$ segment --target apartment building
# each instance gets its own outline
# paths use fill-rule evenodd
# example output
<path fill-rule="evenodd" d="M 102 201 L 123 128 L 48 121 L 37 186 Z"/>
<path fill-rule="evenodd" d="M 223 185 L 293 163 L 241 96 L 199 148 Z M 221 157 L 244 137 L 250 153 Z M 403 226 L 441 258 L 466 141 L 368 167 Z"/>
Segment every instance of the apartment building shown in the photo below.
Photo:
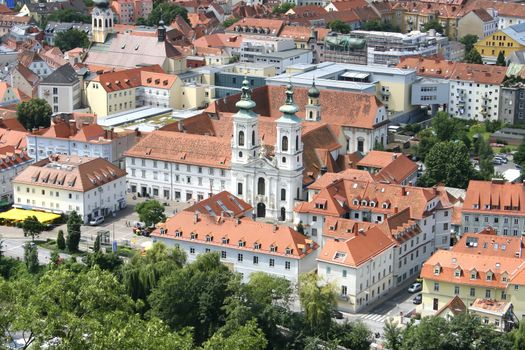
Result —
<path fill-rule="evenodd" d="M 470 181 L 467 191 L 462 211 L 462 232 L 477 232 L 488 226 L 492 227 L 497 235 L 510 236 L 521 236 L 525 230 L 525 209 L 522 205 L 525 194 L 525 189 L 523 183 L 508 183 L 501 179 L 495 179 L 491 181 L 480 181 L 474 180 Z"/>
<path fill-rule="evenodd" d="M 30 158 L 26 151 L 18 149 L 11 145 L 3 145 L 0 149 L 0 206 L 4 207 L 9 204 L 13 203 L 13 186 L 12 182 L 14 178 L 32 163 L 33 163 L 33 159 Z"/>
<path fill-rule="evenodd" d="M 186 211 L 182 211 L 169 219 L 151 234 L 156 240 L 163 242 L 169 246 L 177 246 L 186 252 L 190 262 L 195 260 L 198 255 L 211 252 L 217 252 L 222 262 L 231 267 L 233 271 L 240 273 L 244 282 L 249 281 L 250 275 L 256 272 L 263 272 L 276 276 L 285 278 L 294 283 L 298 282 L 300 274 L 316 270 L 317 245 L 289 227 L 255 221 L 249 218 L 235 218 L 224 216 L 214 216 Z"/>
<path fill-rule="evenodd" d="M 504 54 L 505 58 L 508 58 L 514 51 L 520 51 L 525 49 L 525 23 L 519 23 L 521 24 L 516 24 L 497 31 L 480 39 L 474 46 L 481 55 L 483 59 L 484 63 L 494 64 L 495 63 L 500 52 Z"/>
<path fill-rule="evenodd" d="M 120 24 L 134 24 L 138 18 L 147 18 L 151 12 L 153 8 L 153 0 L 114 0 L 111 4 L 113 10 L 118 19 Z"/>
<path fill-rule="evenodd" d="M 41 80 L 38 85 L 38 97 L 47 101 L 50 106 L 51 106 L 53 113 L 70 113 L 77 109 L 81 106 L 81 92 L 82 92 L 80 79 L 75 70 L 70 64 L 65 64 Z"/>
<path fill-rule="evenodd" d="M 93 218 L 99 216 L 107 216 L 126 207 L 126 172 L 105 160 L 101 158 L 93 158 L 64 155 L 52 155 L 48 158 L 38 161 L 25 169 L 13 179 L 14 199 L 14 207 L 19 208 L 44 211 L 62 214 L 66 214 L 74 210 L 82 217 L 84 223 L 88 222 Z"/>

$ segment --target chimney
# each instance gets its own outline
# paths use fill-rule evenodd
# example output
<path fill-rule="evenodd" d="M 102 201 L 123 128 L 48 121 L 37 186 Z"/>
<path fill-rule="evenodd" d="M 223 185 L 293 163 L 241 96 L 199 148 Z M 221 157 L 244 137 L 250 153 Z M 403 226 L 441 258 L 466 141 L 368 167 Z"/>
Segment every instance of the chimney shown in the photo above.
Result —
<path fill-rule="evenodd" d="M 394 209 L 394 214 L 397 214 L 399 210 L 397 206 L 395 206 Z"/>
<path fill-rule="evenodd" d="M 195 211 L 194 216 L 194 224 L 196 224 L 199 220 L 199 212 L 197 211 Z"/>

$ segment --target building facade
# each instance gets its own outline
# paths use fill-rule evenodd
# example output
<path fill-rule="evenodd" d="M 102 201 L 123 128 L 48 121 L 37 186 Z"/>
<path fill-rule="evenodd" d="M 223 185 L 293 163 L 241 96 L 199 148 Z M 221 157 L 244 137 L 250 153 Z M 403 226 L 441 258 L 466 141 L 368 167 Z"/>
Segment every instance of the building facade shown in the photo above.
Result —
<path fill-rule="evenodd" d="M 70 64 L 65 64 L 46 77 L 41 80 L 38 85 L 38 97 L 47 101 L 52 108 L 53 113 L 70 113 L 81 106 L 81 82 L 76 72 Z"/>

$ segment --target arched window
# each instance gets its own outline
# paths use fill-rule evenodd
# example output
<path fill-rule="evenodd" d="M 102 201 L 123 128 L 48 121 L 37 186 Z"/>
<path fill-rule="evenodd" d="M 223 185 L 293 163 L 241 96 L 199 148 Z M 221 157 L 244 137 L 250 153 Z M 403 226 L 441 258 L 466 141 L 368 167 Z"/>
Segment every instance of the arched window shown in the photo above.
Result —
<path fill-rule="evenodd" d="M 282 157 L 282 163 L 286 163 L 286 157 Z"/>
<path fill-rule="evenodd" d="M 99 21 L 98 27 L 102 27 L 102 19 L 97 20 Z"/>
<path fill-rule="evenodd" d="M 255 144 L 255 132 L 254 129 L 252 132 L 251 143 L 253 147 Z"/>
<path fill-rule="evenodd" d="M 238 195 L 242 195 L 243 193 L 243 185 L 242 183 L 238 183 L 237 193 Z"/>
<path fill-rule="evenodd" d="M 283 136 L 282 139 L 281 150 L 284 151 L 288 151 L 288 138 L 287 136 Z"/>
<path fill-rule="evenodd" d="M 113 21 L 110 17 L 109 22 L 109 26 L 112 27 L 113 25 Z"/>
<path fill-rule="evenodd" d="M 285 221 L 286 219 L 286 209 L 283 207 L 281 207 L 280 214 L 280 221 Z"/>
<path fill-rule="evenodd" d="M 309 111 L 309 119 L 313 119 L 313 111 Z"/>
<path fill-rule="evenodd" d="M 281 200 L 284 201 L 286 200 L 286 189 L 281 189 Z"/>
<path fill-rule="evenodd" d="M 299 137 L 297 134 L 295 141 L 295 149 L 296 151 L 299 150 Z"/>
<path fill-rule="evenodd" d="M 258 195 L 264 195 L 265 193 L 265 179 L 262 177 L 261 176 L 258 180 L 258 187 L 257 185 L 258 192 L 257 190 Z"/>
<path fill-rule="evenodd" d="M 238 153 L 239 158 L 242 158 L 243 157 L 243 153 L 241 152 Z"/>
<path fill-rule="evenodd" d="M 244 132 L 242 131 L 240 131 L 238 135 L 238 145 L 240 146 L 244 146 L 245 139 L 244 138 Z"/>
<path fill-rule="evenodd" d="M 108 23 L 108 19 L 105 19 L 105 26 L 106 28 L 109 27 Z"/>
<path fill-rule="evenodd" d="M 97 21 L 95 18 L 93 21 L 93 27 L 95 27 L 96 29 L 97 25 Z"/>

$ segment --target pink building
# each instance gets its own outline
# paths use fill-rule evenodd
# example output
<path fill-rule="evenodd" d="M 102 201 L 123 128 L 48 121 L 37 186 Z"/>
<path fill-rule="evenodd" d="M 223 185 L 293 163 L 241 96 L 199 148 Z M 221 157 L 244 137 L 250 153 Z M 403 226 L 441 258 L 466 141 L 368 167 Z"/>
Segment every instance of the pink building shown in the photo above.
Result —
<path fill-rule="evenodd" d="M 120 24 L 130 24 L 135 23 L 138 18 L 147 18 L 151 12 L 153 7 L 153 0 L 116 0 L 112 2 L 112 7 L 114 11 L 118 18 Z"/>

